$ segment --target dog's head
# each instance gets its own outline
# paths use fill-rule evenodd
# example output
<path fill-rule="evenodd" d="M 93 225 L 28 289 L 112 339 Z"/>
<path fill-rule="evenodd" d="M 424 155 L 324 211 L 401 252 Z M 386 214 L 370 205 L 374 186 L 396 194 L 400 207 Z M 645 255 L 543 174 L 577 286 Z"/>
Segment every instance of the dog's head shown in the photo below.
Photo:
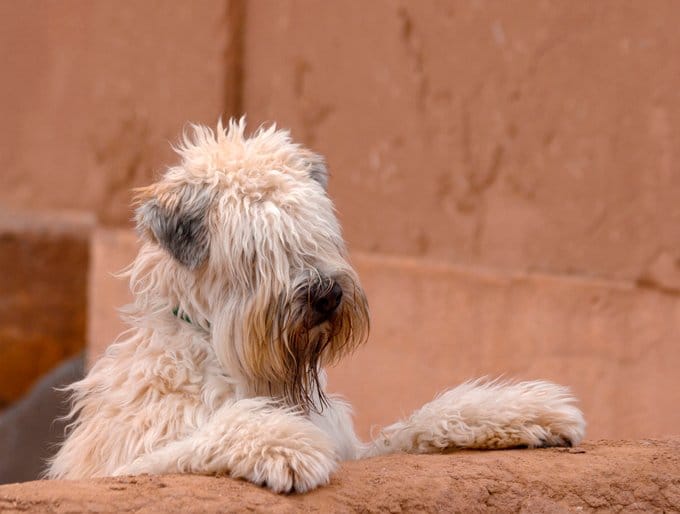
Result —
<path fill-rule="evenodd" d="M 250 138 L 244 136 L 245 124 L 242 120 L 214 130 L 194 125 L 177 150 L 182 163 L 167 170 L 162 180 L 138 191 L 137 225 L 145 242 L 131 271 L 131 281 L 139 312 L 176 312 L 176 323 L 189 322 L 209 333 L 216 354 L 227 375 L 246 388 L 248 394 L 275 396 L 306 410 L 322 408 L 325 400 L 319 382 L 320 368 L 337 360 L 367 339 L 369 323 L 367 301 L 356 274 L 349 263 L 339 225 L 326 190 L 327 172 L 323 158 L 292 142 L 288 132 L 273 127 L 256 131 Z"/>

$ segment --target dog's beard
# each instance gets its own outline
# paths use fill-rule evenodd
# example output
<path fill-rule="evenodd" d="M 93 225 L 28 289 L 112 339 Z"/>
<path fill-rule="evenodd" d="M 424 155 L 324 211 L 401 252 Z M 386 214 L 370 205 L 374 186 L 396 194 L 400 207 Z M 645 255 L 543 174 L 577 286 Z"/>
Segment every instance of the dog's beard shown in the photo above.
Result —
<path fill-rule="evenodd" d="M 282 310 L 277 324 L 278 330 L 276 337 L 282 350 L 280 354 L 283 361 L 281 383 L 281 393 L 286 404 L 301 409 L 305 412 L 315 411 L 320 412 L 329 404 L 320 377 L 323 367 L 334 363 L 368 339 L 369 321 L 367 303 L 363 292 L 352 283 L 350 287 L 345 284 L 343 299 L 338 309 L 325 320 L 319 322 L 315 319 L 309 299 L 299 299 L 291 309 Z"/>
<path fill-rule="evenodd" d="M 333 278 L 342 289 L 341 301 L 334 311 L 321 319 L 315 314 L 312 295 L 309 291 L 313 284 L 308 276 L 299 281 L 289 294 L 273 292 L 270 296 L 252 296 L 249 302 L 236 301 L 222 312 L 231 315 L 217 317 L 213 329 L 215 334 L 226 334 L 215 341 L 234 341 L 235 344 L 216 345 L 217 354 L 226 372 L 242 379 L 242 394 L 250 396 L 268 396 L 282 405 L 305 412 L 321 412 L 328 402 L 324 389 L 322 368 L 333 364 L 367 340 L 369 329 L 368 305 L 363 291 L 354 275 L 349 272 Z"/>
<path fill-rule="evenodd" d="M 285 401 L 288 405 L 299 407 L 306 412 L 310 410 L 321 410 L 328 404 L 320 379 L 320 373 L 325 352 L 330 351 L 329 347 L 333 339 L 332 328 L 332 322 L 325 322 L 316 327 L 293 330 L 287 334 L 281 334 L 280 339 L 286 346 L 285 362 L 286 378 L 283 382 L 282 392 Z"/>

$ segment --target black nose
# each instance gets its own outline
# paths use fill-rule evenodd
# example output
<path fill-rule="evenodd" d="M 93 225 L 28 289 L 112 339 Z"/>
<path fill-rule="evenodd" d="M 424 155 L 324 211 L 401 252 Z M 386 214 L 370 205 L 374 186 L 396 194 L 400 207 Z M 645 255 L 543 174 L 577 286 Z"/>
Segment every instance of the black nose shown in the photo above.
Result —
<path fill-rule="evenodd" d="M 323 288 L 313 303 L 313 307 L 315 311 L 319 316 L 323 320 L 327 319 L 339 306 L 342 298 L 343 292 L 341 287 L 337 282 L 333 282 L 332 288 Z"/>

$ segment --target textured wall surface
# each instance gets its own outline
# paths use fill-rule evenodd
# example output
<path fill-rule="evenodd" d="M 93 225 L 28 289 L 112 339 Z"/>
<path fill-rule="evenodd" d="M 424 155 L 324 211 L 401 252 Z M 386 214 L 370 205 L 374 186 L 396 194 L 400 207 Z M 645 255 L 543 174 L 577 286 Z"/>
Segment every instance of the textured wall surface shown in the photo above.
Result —
<path fill-rule="evenodd" d="M 79 209 L 93 211 L 105 223 L 126 223 L 129 218 L 129 188 L 147 183 L 171 155 L 170 145 L 187 121 L 215 123 L 220 114 L 227 94 L 228 30 L 226 3 L 203 0 L 195 2 L 93 2 L 86 0 L 51 2 L 30 0 L 26 2 L 3 2 L 0 6 L 0 50 L 3 61 L 3 79 L 0 83 L 2 106 L 0 157 L 0 204 L 23 206 L 29 204 L 35 209 Z"/>
<path fill-rule="evenodd" d="M 666 254 L 680 259 L 680 172 L 677 165 L 680 149 L 680 71 L 679 3 L 583 2 L 364 2 L 358 0 L 346 2 L 257 2 L 247 13 L 244 107 L 253 123 L 271 119 L 292 128 L 296 136 L 328 156 L 334 175 L 331 185 L 349 241 L 355 250 L 433 258 L 451 262 L 513 271 L 524 270 L 635 280 L 646 274 Z M 671 272 L 677 289 L 678 267 Z"/>
<path fill-rule="evenodd" d="M 110 277 L 134 256 L 135 238 L 128 228 L 130 188 L 147 182 L 166 164 L 176 161 L 169 147 L 188 120 L 213 124 L 218 116 L 247 112 L 251 127 L 270 120 L 292 129 L 295 138 L 327 156 L 332 174 L 330 188 L 353 256 L 369 294 L 374 328 L 369 344 L 331 373 L 331 388 L 346 393 L 356 406 L 360 433 L 406 413 L 444 387 L 483 374 L 552 379 L 573 386 L 587 414 L 590 437 L 640 437 L 678 432 L 680 337 L 680 63 L 680 4 L 669 2 L 444 2 L 231 0 L 227 2 L 68 3 L 32 2 L 0 4 L 0 47 L 6 72 L 0 88 L 4 116 L 0 122 L 0 207 L 50 211 L 77 210 L 99 221 L 92 235 L 87 328 L 94 356 L 122 330 L 114 309 L 128 299 L 125 284 Z"/>
<path fill-rule="evenodd" d="M 148 183 L 174 157 L 170 146 L 188 121 L 214 123 L 226 107 L 234 107 L 235 66 L 232 3 L 201 0 L 194 2 L 92 2 L 84 0 L 62 1 L 0 2 L 0 59 L 3 71 L 0 92 L 0 267 L 0 406 L 19 397 L 37 377 L 68 356 L 84 347 L 90 226 L 87 230 L 65 231 L 63 221 L 78 218 L 109 225 L 129 225 L 131 188 Z"/>
<path fill-rule="evenodd" d="M 369 418 L 380 423 L 408 410 L 450 383 L 483 373 L 549 378 L 573 385 L 588 414 L 591 437 L 677 432 L 680 386 L 675 372 L 680 360 L 680 153 L 680 41 L 677 29 L 680 5 L 674 3 L 452 2 L 270 2 L 259 2 L 248 11 L 244 69 L 244 106 L 254 124 L 273 119 L 328 157 L 332 173 L 331 188 L 350 245 L 370 294 L 374 330 L 369 345 L 332 375 L 331 383 L 349 387 L 364 429 Z"/>

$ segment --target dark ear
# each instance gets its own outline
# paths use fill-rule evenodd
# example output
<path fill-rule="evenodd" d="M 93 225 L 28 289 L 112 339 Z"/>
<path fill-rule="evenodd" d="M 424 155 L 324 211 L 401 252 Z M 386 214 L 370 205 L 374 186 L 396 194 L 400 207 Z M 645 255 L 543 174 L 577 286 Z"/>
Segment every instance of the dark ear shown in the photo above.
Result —
<path fill-rule="evenodd" d="M 327 190 L 328 184 L 328 173 L 325 160 L 322 156 L 309 151 L 309 153 L 305 156 L 308 164 L 308 172 L 311 178 L 320 184 L 324 190 Z"/>
<path fill-rule="evenodd" d="M 136 223 L 139 231 L 152 237 L 177 260 L 190 269 L 197 269 L 206 259 L 209 252 L 209 230 L 207 220 L 208 209 L 211 202 L 211 193 L 197 185 L 183 185 L 167 186 L 163 184 L 156 184 L 141 190 L 138 199 L 140 205 L 136 212 Z"/>

